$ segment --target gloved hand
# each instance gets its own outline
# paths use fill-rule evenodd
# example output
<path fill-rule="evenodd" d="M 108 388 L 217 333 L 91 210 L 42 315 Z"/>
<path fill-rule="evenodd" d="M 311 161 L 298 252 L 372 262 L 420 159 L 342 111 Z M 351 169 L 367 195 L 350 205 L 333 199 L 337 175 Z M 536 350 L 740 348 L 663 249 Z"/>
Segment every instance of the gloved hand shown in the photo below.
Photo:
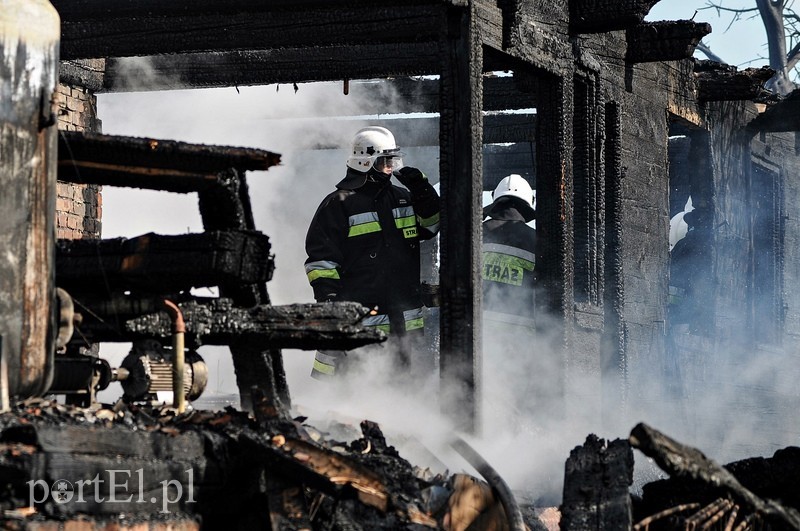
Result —
<path fill-rule="evenodd" d="M 336 293 L 331 293 L 327 294 L 318 301 L 319 302 L 334 302 L 338 301 L 338 294 Z"/>
<path fill-rule="evenodd" d="M 407 166 L 394 171 L 393 174 L 401 184 L 402 184 L 410 190 L 413 188 L 427 183 L 427 179 L 423 173 L 419 169 Z"/>

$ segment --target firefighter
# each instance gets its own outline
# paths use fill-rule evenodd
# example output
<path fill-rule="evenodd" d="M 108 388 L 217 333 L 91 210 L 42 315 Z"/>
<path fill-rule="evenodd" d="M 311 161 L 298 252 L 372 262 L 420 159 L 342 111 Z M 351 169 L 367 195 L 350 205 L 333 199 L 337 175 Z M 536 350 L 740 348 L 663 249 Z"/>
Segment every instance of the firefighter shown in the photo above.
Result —
<path fill-rule="evenodd" d="M 305 270 L 317 301 L 354 301 L 377 311 L 364 319 L 363 324 L 385 331 L 398 352 L 401 365 L 408 366 L 411 362 L 411 353 L 423 332 L 423 308 L 420 290 L 420 241 L 435 237 L 439 227 L 439 195 L 419 169 L 403 165 L 401 152 L 392 133 L 384 127 L 370 126 L 358 131 L 353 139 L 345 177 L 336 186 L 336 190 L 323 199 L 314 216 L 307 232 Z M 359 351 L 318 351 L 313 365 L 312 378 L 323 379 L 344 371 Z M 390 183 L 393 175 L 405 188 Z"/>
<path fill-rule="evenodd" d="M 492 194 L 493 202 L 484 209 L 483 236 L 483 261 L 482 268 L 484 303 L 484 319 L 513 324 L 532 330 L 534 326 L 534 306 L 536 231 L 526 223 L 534 220 L 533 190 L 526 180 L 517 174 L 511 174 L 501 180 Z"/>
<path fill-rule="evenodd" d="M 534 396 L 537 391 L 531 381 L 543 378 L 546 373 L 544 368 L 538 365 L 547 361 L 536 359 L 534 310 L 535 270 L 535 257 L 537 242 L 537 231 L 527 224 L 535 218 L 533 190 L 527 181 L 517 173 L 504 177 L 492 193 L 493 202 L 484 209 L 482 261 L 483 296 L 483 344 L 487 399 L 497 406 L 491 409 L 505 412 L 513 417 L 526 414 L 535 402 L 542 400 Z"/>

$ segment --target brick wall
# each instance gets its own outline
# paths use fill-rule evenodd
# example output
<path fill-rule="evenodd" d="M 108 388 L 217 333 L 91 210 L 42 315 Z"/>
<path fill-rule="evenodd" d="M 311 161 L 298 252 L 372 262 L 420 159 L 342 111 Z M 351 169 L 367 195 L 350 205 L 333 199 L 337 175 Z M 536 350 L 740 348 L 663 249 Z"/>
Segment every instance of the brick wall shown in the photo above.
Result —
<path fill-rule="evenodd" d="M 92 239 L 99 238 L 101 234 L 102 206 L 102 187 L 97 185 L 84 185 L 67 183 L 59 181 L 57 185 L 56 226 L 58 239 Z M 91 90 L 81 87 L 59 84 L 58 91 L 58 130 L 99 132 L 103 129 L 101 122 L 97 117 L 96 97 Z"/>

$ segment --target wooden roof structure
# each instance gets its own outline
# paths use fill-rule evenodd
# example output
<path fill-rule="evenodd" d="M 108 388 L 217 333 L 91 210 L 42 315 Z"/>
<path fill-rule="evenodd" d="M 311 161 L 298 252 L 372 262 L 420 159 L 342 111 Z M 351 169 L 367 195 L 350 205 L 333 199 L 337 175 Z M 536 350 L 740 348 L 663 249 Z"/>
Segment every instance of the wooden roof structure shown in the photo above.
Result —
<path fill-rule="evenodd" d="M 418 76 L 439 76 L 406 91 L 411 103 L 439 113 L 440 182 L 443 201 L 440 264 L 441 306 L 440 366 L 443 385 L 453 390 L 443 410 L 467 430 L 478 430 L 481 350 L 480 329 L 481 194 L 486 186 L 482 175 L 484 144 L 528 140 L 536 145 L 535 175 L 547 177 L 536 179 L 539 224 L 551 237 L 542 254 L 550 258 L 536 263 L 547 295 L 543 306 L 563 315 L 571 313 L 572 271 L 571 195 L 573 82 L 580 62 L 597 74 L 591 59 L 576 52 L 576 38 L 583 33 L 627 31 L 629 52 L 621 60 L 631 63 L 689 58 L 700 38 L 711 30 L 707 24 L 684 21 L 663 24 L 656 30 L 642 19 L 658 0 L 633 0 L 626 2 L 523 0 L 494 1 L 484 0 L 230 0 L 130 0 L 110 3 L 103 0 L 52 0 L 62 19 L 61 58 L 66 61 L 62 76 L 98 91 L 139 90 L 123 74 L 145 56 L 153 73 L 165 80 L 162 88 L 228 86 Z M 515 125 L 513 117 L 487 117 L 483 111 L 532 108 L 538 109 Z M 486 73 L 513 70 L 514 78 L 492 77 Z M 509 121 L 493 130 L 493 122 Z"/>

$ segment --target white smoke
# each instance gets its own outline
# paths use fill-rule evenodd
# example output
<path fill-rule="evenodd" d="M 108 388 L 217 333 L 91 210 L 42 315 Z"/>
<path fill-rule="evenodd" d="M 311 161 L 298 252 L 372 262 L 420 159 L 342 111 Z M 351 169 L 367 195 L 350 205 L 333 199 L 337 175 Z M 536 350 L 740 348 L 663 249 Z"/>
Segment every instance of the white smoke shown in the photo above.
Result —
<path fill-rule="evenodd" d="M 672 361 L 692 365 L 691 382 L 682 382 L 678 399 L 664 400 L 671 390 L 665 385 L 663 361 L 655 361 L 651 371 L 638 371 L 632 381 L 628 405 L 609 405 L 601 417 L 570 416 L 559 398 L 564 379 L 559 337 L 548 337 L 549 322 L 540 314 L 536 339 L 523 349 L 506 344 L 501 337 L 485 338 L 482 434 L 467 438 L 513 487 L 547 504 L 559 503 L 564 463 L 571 449 L 583 443 L 589 432 L 608 439 L 625 438 L 636 422 L 645 421 L 681 441 L 696 446 L 717 459 L 741 458 L 772 451 L 795 440 L 800 429 L 793 417 L 781 415 L 773 419 L 787 422 L 780 430 L 768 425 L 769 440 L 753 434 L 764 432 L 767 419 L 759 417 L 761 390 L 768 386 L 796 399 L 795 372 L 779 370 L 785 358 L 743 360 L 733 371 L 724 371 L 715 358 Z M 301 84 L 296 92 L 291 85 L 98 95 L 98 109 L 105 133 L 264 149 L 282 154 L 282 164 L 265 172 L 250 172 L 247 176 L 257 229 L 270 236 L 277 268 L 268 289 L 274 305 L 314 301 L 303 269 L 305 232 L 320 201 L 345 174 L 346 146 L 355 131 L 378 115 L 365 115 L 377 106 L 344 94 L 340 83 Z M 328 410 L 355 422 L 366 418 L 378 422 L 405 458 L 435 467 L 471 471 L 470 467 L 447 446 L 454 430 L 451 419 L 441 417 L 435 391 L 439 384 L 436 376 L 410 387 L 398 385 L 401 380 L 379 357 L 365 364 L 359 373 L 332 385 L 309 378 L 314 352 L 286 350 L 283 354 L 290 390 L 300 412 L 322 423 Z M 103 237 L 136 236 L 150 231 L 168 234 L 202 231 L 196 196 L 105 187 L 103 191 Z M 209 392 L 237 394 L 230 356 L 224 348 L 200 349 L 211 369 Z M 421 168 L 435 182 L 439 180 L 437 150 L 411 149 L 404 162 Z M 519 406 L 531 395 L 538 396 L 528 411 Z M 320 146 L 343 146 L 339 149 L 314 149 Z M 398 138 L 399 145 L 412 143 L 407 139 Z M 635 360 L 641 368 L 650 360 Z"/>

